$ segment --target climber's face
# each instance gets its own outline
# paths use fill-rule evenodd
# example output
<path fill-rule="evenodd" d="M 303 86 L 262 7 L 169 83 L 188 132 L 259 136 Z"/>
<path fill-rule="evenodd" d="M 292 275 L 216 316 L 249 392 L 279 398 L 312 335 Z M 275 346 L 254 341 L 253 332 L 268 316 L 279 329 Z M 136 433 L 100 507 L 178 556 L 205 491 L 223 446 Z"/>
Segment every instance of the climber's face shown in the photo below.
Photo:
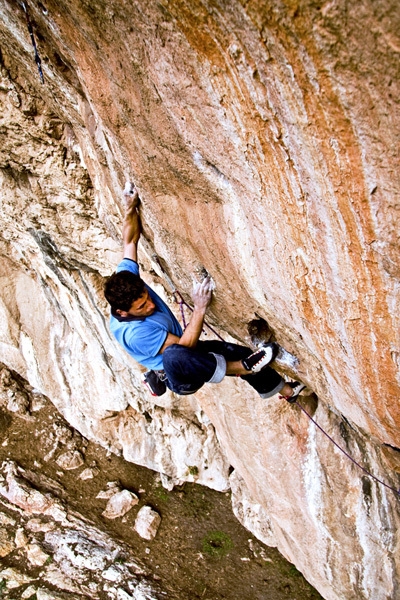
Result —
<path fill-rule="evenodd" d="M 151 298 L 147 289 L 145 289 L 142 295 L 132 303 L 131 307 L 127 314 L 139 317 L 145 317 L 149 316 L 154 313 L 156 307 L 154 303 Z"/>

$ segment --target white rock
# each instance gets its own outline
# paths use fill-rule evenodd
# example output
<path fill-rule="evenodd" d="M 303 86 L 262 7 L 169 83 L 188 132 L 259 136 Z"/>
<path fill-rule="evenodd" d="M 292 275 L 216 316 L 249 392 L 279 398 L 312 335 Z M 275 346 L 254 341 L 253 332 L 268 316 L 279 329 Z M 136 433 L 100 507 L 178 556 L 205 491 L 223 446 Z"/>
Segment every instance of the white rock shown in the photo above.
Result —
<path fill-rule="evenodd" d="M 97 494 L 96 499 L 100 499 L 109 500 L 112 496 L 116 494 L 116 491 L 114 490 L 105 490 L 101 491 Z"/>
<path fill-rule="evenodd" d="M 114 519 L 122 516 L 125 514 L 134 506 L 139 502 L 139 498 L 134 494 L 126 489 L 116 493 L 109 499 L 106 508 L 103 512 L 103 516 L 109 519 Z"/>
<path fill-rule="evenodd" d="M 66 518 L 67 516 L 67 512 L 57 503 L 52 504 L 47 510 L 45 514 L 52 517 L 55 520 L 59 522 L 63 522 Z"/>
<path fill-rule="evenodd" d="M 103 571 L 102 576 L 105 579 L 109 581 L 116 582 L 117 582 L 121 581 L 122 577 L 122 575 L 121 571 L 114 567 L 109 567 L 107 570 Z"/>
<path fill-rule="evenodd" d="M 122 588 L 118 588 L 117 591 L 117 600 L 135 600 L 141 598 L 139 595 L 138 597 L 135 593 L 135 596 L 132 596 L 129 594 L 124 590 Z"/>
<path fill-rule="evenodd" d="M 62 454 L 57 458 L 56 463 L 62 468 L 66 470 L 72 470 L 78 468 L 84 464 L 84 459 L 81 453 L 76 450 L 68 451 Z"/>
<path fill-rule="evenodd" d="M 53 563 L 45 568 L 45 573 L 43 576 L 43 580 L 58 588 L 76 595 L 80 594 L 81 589 L 81 585 L 84 580 L 78 571 L 74 571 L 66 560 L 63 565 L 63 569 L 67 571 L 69 575 L 65 574 L 58 565 Z M 41 588 L 46 592 L 48 588 Z M 58 598 L 59 596 L 54 595 L 54 598 Z M 74 577 L 75 582 L 70 578 Z"/>
<path fill-rule="evenodd" d="M 42 395 L 37 394 L 33 394 L 31 397 L 31 411 L 36 412 L 40 410 L 45 407 L 46 402 Z"/>
<path fill-rule="evenodd" d="M 0 487 L 0 494 L 6 497 L 9 501 L 28 513 L 45 513 L 52 503 L 50 499 L 40 492 L 31 488 L 26 484 L 21 484 L 11 471 L 7 477 L 8 487 Z"/>
<path fill-rule="evenodd" d="M 111 482 L 107 482 L 106 486 L 108 487 L 106 488 L 116 488 L 120 489 L 120 486 L 119 481 L 109 481 Z"/>
<path fill-rule="evenodd" d="M 11 538 L 10 534 L 4 529 L 0 529 L 0 557 L 4 557 L 11 553 L 15 548 L 15 546 L 14 542 Z"/>
<path fill-rule="evenodd" d="M 140 509 L 136 518 L 134 528 L 141 537 L 145 539 L 152 540 L 156 534 L 161 521 L 160 515 L 149 506 L 145 506 Z"/>
<path fill-rule="evenodd" d="M 50 521 L 42 521 L 41 519 L 37 518 L 33 518 L 28 521 L 26 525 L 27 529 L 33 532 L 46 532 L 51 531 L 55 529 L 55 523 L 54 523 Z"/>
<path fill-rule="evenodd" d="M 121 487 L 119 486 L 118 482 L 108 482 L 107 485 L 107 489 L 99 492 L 96 497 L 98 499 L 110 499 L 116 492 L 120 492 L 121 491 Z"/>
<path fill-rule="evenodd" d="M 44 514 L 52 517 L 58 521 L 64 520 L 66 516 L 66 512 L 60 506 L 59 502 L 48 494 L 43 494 L 37 490 L 33 489 L 28 482 L 21 479 L 17 472 L 17 467 L 15 463 L 9 462 L 2 465 L 4 470 L 7 474 L 7 485 L 0 486 L 0 495 L 4 496 L 8 501 L 17 506 L 28 514 Z"/>
<path fill-rule="evenodd" d="M 34 586 L 30 586 L 23 591 L 25 592 L 22 592 L 21 597 L 23 599 L 28 599 L 32 597 L 37 591 L 37 590 Z"/>
<path fill-rule="evenodd" d="M 80 479 L 83 480 L 93 479 L 94 477 L 95 476 L 99 474 L 99 469 L 95 468 L 87 468 L 83 470 L 79 476 Z"/>
<path fill-rule="evenodd" d="M 17 570 L 13 568 L 7 568 L 0 572 L 0 580 L 2 579 L 6 580 L 8 589 L 11 589 L 19 587 L 32 581 L 32 578 L 31 578 Z"/>
<path fill-rule="evenodd" d="M 137 586 L 136 583 L 130 581 L 128 584 L 129 589 L 132 591 L 134 600 L 156 600 L 156 597 L 150 585 L 144 581 L 140 581 L 140 582 Z M 129 598 L 129 596 L 122 596 L 118 595 L 118 599 L 122 600 L 125 598 Z"/>
<path fill-rule="evenodd" d="M 160 479 L 163 487 L 169 491 L 172 491 L 174 487 L 174 482 L 170 477 L 163 473 L 160 474 Z"/>
<path fill-rule="evenodd" d="M 43 588 L 39 588 L 36 593 L 37 599 L 38 600 L 64 600 L 62 599 L 66 597 L 59 594 L 58 594 L 53 591 Z"/>
<path fill-rule="evenodd" d="M 26 546 L 27 545 L 29 540 L 27 535 L 22 527 L 21 527 L 16 530 L 15 537 L 15 543 L 17 548 L 21 548 Z"/>
<path fill-rule="evenodd" d="M 0 511 L 0 525 L 15 525 L 16 521 L 4 513 L 1 513 Z"/>
<path fill-rule="evenodd" d="M 49 557 L 49 555 L 44 552 L 38 544 L 29 544 L 26 548 L 27 556 L 30 563 L 35 566 L 43 566 L 46 562 Z"/>

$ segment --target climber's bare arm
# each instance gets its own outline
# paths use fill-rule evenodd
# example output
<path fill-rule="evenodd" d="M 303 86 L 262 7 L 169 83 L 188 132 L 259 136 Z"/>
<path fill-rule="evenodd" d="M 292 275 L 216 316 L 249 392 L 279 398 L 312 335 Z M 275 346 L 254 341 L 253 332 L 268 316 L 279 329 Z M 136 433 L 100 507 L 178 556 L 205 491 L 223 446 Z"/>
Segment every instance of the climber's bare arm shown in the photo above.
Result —
<path fill-rule="evenodd" d="M 177 336 L 170 333 L 169 333 L 166 338 L 164 345 L 160 348 L 159 354 L 161 354 L 170 346 L 174 344 L 179 344 L 181 338 Z"/>
<path fill-rule="evenodd" d="M 163 353 L 167 347 L 173 344 L 179 344 L 187 347 L 194 348 L 199 340 L 202 330 L 206 311 L 212 299 L 212 289 L 210 279 L 206 278 L 202 283 L 196 285 L 192 294 L 193 306 L 194 304 L 193 312 L 190 321 L 183 334 L 180 338 L 170 333 L 168 335 L 165 342 L 159 353 Z"/>
<path fill-rule="evenodd" d="M 137 247 L 141 231 L 140 219 L 138 211 L 138 207 L 140 201 L 138 193 L 135 188 L 132 193 L 124 189 L 125 213 L 123 224 L 123 257 L 137 261 Z"/>

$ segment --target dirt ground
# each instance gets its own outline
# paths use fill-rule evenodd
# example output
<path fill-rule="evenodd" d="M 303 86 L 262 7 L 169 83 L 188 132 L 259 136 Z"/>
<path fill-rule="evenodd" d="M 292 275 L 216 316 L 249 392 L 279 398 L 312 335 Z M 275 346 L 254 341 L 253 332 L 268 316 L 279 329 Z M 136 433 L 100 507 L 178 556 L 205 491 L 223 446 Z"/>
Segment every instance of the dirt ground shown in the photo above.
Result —
<path fill-rule="evenodd" d="M 301 600 L 321 598 L 296 569 L 274 549 L 265 546 L 244 529 L 233 515 L 229 493 L 223 494 L 195 484 L 186 484 L 169 492 L 162 487 L 158 474 L 145 468 L 137 466 L 82 438 L 78 432 L 72 430 L 50 402 L 44 399 L 39 410 L 10 412 L 3 406 L 0 410 L 0 462 L 10 458 L 29 471 L 37 472 L 59 483 L 63 489 L 63 501 L 69 509 L 76 510 L 114 538 L 125 542 L 132 548 L 136 557 L 146 565 L 159 585 L 171 600 Z M 123 517 L 111 521 L 102 516 L 106 501 L 96 498 L 99 491 L 107 488 L 107 483 L 115 481 L 138 495 L 141 501 Z M 154 541 L 143 540 L 134 530 L 133 526 L 138 510 L 144 505 L 151 505 L 163 518 Z M 57 457 L 71 447 L 78 449 L 84 457 L 84 464 L 74 470 L 64 470 L 56 463 Z M 98 468 L 93 479 L 81 480 L 78 475 L 87 467 Z"/>

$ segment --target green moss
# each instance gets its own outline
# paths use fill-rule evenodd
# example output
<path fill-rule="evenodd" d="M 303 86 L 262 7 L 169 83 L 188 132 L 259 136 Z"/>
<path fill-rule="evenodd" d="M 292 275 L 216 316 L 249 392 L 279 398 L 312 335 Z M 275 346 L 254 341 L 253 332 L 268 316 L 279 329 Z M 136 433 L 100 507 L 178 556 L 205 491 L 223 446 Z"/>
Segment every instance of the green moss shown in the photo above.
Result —
<path fill-rule="evenodd" d="M 204 536 L 202 543 L 202 549 L 204 553 L 210 556 L 220 558 L 226 555 L 233 547 L 233 543 L 230 536 L 221 531 L 213 531 Z"/>
<path fill-rule="evenodd" d="M 154 490 L 154 496 L 159 500 L 165 502 L 169 500 L 170 498 L 169 494 L 161 485 Z"/>

